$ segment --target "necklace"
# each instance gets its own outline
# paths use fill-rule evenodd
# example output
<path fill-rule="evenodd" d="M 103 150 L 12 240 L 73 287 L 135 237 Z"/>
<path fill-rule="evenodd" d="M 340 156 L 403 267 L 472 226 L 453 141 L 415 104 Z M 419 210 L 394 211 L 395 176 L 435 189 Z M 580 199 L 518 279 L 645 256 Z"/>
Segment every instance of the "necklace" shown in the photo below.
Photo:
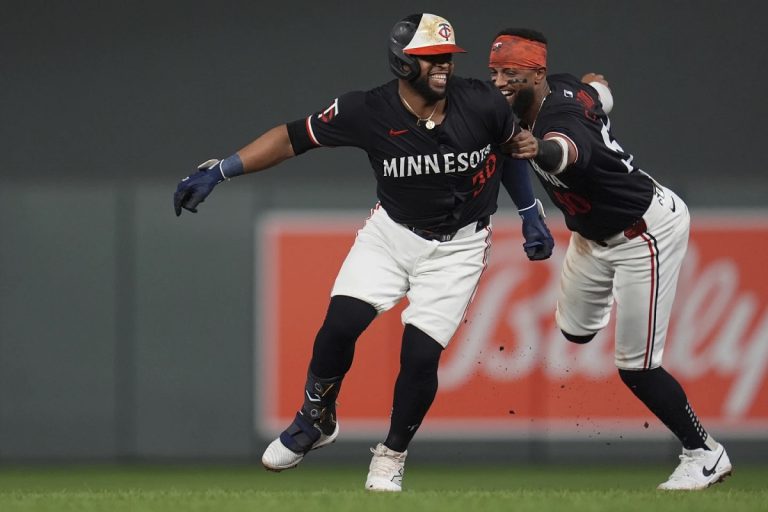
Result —
<path fill-rule="evenodd" d="M 536 113 L 536 116 L 533 121 L 530 127 L 529 131 L 533 132 L 536 120 L 541 109 L 545 101 L 551 93 L 551 90 L 548 86 L 547 92 L 542 99 L 538 109 Z"/>
<path fill-rule="evenodd" d="M 420 126 L 421 123 L 424 122 L 425 126 L 428 130 L 432 130 L 436 125 L 432 118 L 436 111 L 438 105 L 436 104 L 429 116 L 426 118 L 420 118 L 418 114 L 414 110 L 403 96 L 400 93 L 399 96 L 404 105 L 413 115 L 417 117 L 417 126 Z"/>

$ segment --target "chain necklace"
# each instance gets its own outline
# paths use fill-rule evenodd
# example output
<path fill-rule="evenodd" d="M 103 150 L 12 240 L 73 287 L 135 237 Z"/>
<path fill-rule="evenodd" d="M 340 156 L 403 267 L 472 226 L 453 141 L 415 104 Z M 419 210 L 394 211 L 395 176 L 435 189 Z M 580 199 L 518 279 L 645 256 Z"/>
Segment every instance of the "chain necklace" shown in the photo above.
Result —
<path fill-rule="evenodd" d="M 547 92 L 542 99 L 539 105 L 539 107 L 536 113 L 536 116 L 533 121 L 530 127 L 529 131 L 533 132 L 534 126 L 535 128 L 535 123 L 538 117 L 538 115 L 545 101 L 551 93 L 551 90 L 548 86 L 547 91 Z"/>
<path fill-rule="evenodd" d="M 400 98 L 404 105 L 413 115 L 417 117 L 417 126 L 421 126 L 422 121 L 428 130 L 432 130 L 436 125 L 432 118 L 437 110 L 438 104 L 435 104 L 433 110 L 427 118 L 420 118 L 418 114 L 414 110 L 407 101 L 402 95 L 398 93 Z"/>

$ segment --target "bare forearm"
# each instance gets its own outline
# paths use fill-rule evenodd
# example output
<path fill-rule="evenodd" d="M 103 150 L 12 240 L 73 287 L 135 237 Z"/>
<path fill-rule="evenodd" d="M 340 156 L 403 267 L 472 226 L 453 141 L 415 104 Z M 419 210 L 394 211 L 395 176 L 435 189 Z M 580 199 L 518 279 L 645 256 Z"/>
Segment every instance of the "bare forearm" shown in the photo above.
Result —
<path fill-rule="evenodd" d="M 268 131 L 243 148 L 238 152 L 229 156 L 223 160 L 211 159 L 200 165 L 197 171 L 181 180 L 174 195 L 174 208 L 177 216 L 181 215 L 183 209 L 196 213 L 198 205 L 203 202 L 219 183 L 246 173 L 261 171 L 271 167 L 295 155 L 286 125 L 280 125 Z"/>
<path fill-rule="evenodd" d="M 285 124 L 274 127 L 237 152 L 243 164 L 244 172 L 249 173 L 256 172 L 270 168 L 289 158 L 295 156 L 288 134 L 287 128 Z"/>

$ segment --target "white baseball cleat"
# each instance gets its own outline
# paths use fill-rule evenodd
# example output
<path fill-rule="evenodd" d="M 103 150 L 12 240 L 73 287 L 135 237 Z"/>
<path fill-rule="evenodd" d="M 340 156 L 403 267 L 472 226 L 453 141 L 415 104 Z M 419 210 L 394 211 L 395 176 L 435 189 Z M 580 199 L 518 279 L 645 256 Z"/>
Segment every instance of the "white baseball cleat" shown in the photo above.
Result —
<path fill-rule="evenodd" d="M 681 462 L 671 475 L 667 481 L 656 487 L 661 490 L 701 490 L 722 481 L 732 473 L 732 466 L 728 456 L 723 446 L 719 443 L 716 450 L 697 449 L 693 450 L 683 449 L 683 453 L 679 457 Z"/>
<path fill-rule="evenodd" d="M 281 440 L 285 432 L 279 437 L 270 443 L 262 457 L 262 465 L 268 470 L 278 472 L 296 467 L 303 459 L 306 453 L 330 444 L 335 441 L 339 433 L 339 425 L 337 421 L 333 431 L 329 436 L 320 432 L 320 437 L 303 452 L 296 452 L 288 448 Z"/>
<path fill-rule="evenodd" d="M 375 448 L 371 448 L 373 456 L 369 469 L 365 486 L 366 490 L 372 491 L 391 492 L 400 492 L 402 489 L 402 483 L 404 472 L 404 465 L 407 454 L 407 450 L 403 452 L 397 452 L 388 448 L 380 442 Z"/>

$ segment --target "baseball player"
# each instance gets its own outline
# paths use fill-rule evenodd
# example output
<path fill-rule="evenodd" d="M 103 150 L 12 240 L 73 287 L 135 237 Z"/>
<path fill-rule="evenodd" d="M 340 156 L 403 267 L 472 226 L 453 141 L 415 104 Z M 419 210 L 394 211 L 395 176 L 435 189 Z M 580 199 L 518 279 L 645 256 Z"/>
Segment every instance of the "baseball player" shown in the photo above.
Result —
<path fill-rule="evenodd" d="M 352 146 L 366 150 L 377 184 L 378 199 L 341 267 L 332 290 L 327 314 L 315 340 L 301 407 L 291 424 L 266 448 L 261 461 L 268 470 L 279 471 L 296 467 L 309 451 L 333 443 L 339 434 L 335 403 L 343 380 L 352 363 L 356 340 L 376 316 L 408 297 L 409 304 L 402 313 L 403 331 L 399 374 L 395 386 L 390 429 L 385 440 L 374 448 L 365 488 L 374 491 L 400 491 L 408 446 L 436 395 L 438 360 L 464 316 L 488 260 L 491 232 L 490 215 L 495 212 L 501 174 L 521 211 L 526 252 L 531 260 L 549 257 L 553 243 L 533 196 L 526 162 L 507 159 L 503 169 L 496 146 L 509 141 L 519 128 L 504 98 L 492 84 L 453 76 L 452 54 L 465 51 L 456 44 L 452 25 L 442 17 L 426 13 L 409 16 L 394 25 L 389 40 L 389 64 L 397 78 L 373 90 L 344 93 L 315 114 L 271 129 L 237 153 L 221 161 L 209 160 L 194 174 L 181 181 L 173 198 L 177 216 L 183 208 L 193 212 L 218 182 L 244 173 L 260 171 L 317 147 Z"/>
<path fill-rule="evenodd" d="M 563 212 L 567 226 L 572 232 L 561 274 L 561 286 L 556 309 L 556 322 L 568 341 L 585 344 L 607 325 L 613 301 L 617 302 L 615 361 L 621 380 L 680 440 L 683 446 L 679 467 L 657 488 L 667 490 L 700 490 L 723 480 L 733 469 L 724 448 L 703 429 L 678 382 L 661 365 L 676 284 L 688 241 L 690 219 L 687 206 L 680 197 L 641 170 L 633 157 L 613 138 L 609 114 L 614 101 L 603 75 L 587 74 L 580 80 L 568 74 L 546 75 L 547 40 L 540 32 L 510 28 L 499 33 L 492 44 L 489 61 L 491 78 L 520 117 L 524 131 L 512 140 L 512 156 L 530 159 L 537 176 L 554 203 Z"/>

